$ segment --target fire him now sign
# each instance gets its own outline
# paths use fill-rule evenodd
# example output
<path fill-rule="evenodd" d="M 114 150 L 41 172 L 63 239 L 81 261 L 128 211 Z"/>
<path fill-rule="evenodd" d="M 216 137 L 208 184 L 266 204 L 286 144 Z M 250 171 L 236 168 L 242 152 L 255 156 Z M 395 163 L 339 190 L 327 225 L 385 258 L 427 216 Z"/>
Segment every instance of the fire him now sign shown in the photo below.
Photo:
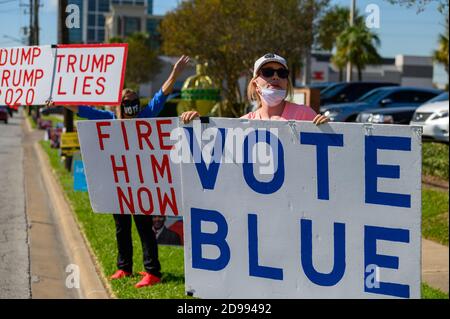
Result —
<path fill-rule="evenodd" d="M 66 45 L 4 48 L 0 48 L 0 105 L 42 105 L 49 99 L 53 100 L 56 105 L 76 105 L 80 104 L 99 105 L 115 105 L 120 104 L 122 87 L 125 73 L 127 53 L 127 44 L 120 44 Z"/>

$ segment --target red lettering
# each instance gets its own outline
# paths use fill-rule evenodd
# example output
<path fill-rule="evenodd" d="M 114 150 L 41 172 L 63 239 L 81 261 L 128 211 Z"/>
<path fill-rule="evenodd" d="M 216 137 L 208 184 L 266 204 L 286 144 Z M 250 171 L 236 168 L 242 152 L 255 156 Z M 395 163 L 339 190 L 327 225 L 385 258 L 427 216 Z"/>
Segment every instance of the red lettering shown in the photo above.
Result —
<path fill-rule="evenodd" d="M 89 91 L 89 92 L 84 89 L 89 88 L 92 86 L 89 84 L 87 84 L 87 80 L 92 80 L 93 78 L 93 76 L 86 76 L 83 81 L 83 89 L 82 91 L 83 95 L 90 95 L 93 93 Z"/>
<path fill-rule="evenodd" d="M 23 65 L 25 61 L 26 62 L 29 64 L 30 64 L 31 52 L 32 52 L 30 48 L 22 48 L 22 51 L 20 64 Z"/>
<path fill-rule="evenodd" d="M 165 150 L 171 150 L 173 146 L 164 144 L 163 137 L 170 137 L 170 132 L 162 132 L 161 127 L 161 125 L 167 125 L 172 124 L 172 120 L 168 119 L 164 120 L 158 120 L 156 121 L 158 134 L 160 149 Z"/>
<path fill-rule="evenodd" d="M 95 72 L 94 71 L 96 68 L 98 72 L 102 72 L 104 60 L 104 56 L 103 54 L 98 57 L 98 59 L 97 60 L 97 55 L 94 54 L 92 64 L 91 72 Z"/>
<path fill-rule="evenodd" d="M 129 150 L 129 146 L 128 141 L 127 132 L 125 126 L 125 122 L 123 121 L 121 121 L 121 125 L 122 135 L 124 142 L 126 151 L 127 150 Z"/>
<path fill-rule="evenodd" d="M 113 64 L 115 59 L 114 55 L 108 54 L 106 56 L 105 70 L 103 71 L 105 72 L 107 71 L 107 67 L 112 64 Z"/>
<path fill-rule="evenodd" d="M 129 177 L 125 154 L 121 156 L 122 162 L 122 166 L 118 166 L 116 163 L 114 154 L 110 156 L 112 168 L 114 175 L 114 179 L 117 184 L 119 182 L 118 173 L 119 172 L 124 172 L 125 178 L 126 183 L 129 183 Z"/>
<path fill-rule="evenodd" d="M 138 202 L 140 210 L 140 211 L 146 215 L 150 215 L 153 213 L 154 209 L 153 201 L 151 192 L 150 191 L 150 190 L 145 187 L 140 187 L 138 190 L 137 194 L 138 196 Z M 142 201 L 142 196 L 141 194 L 145 192 L 147 195 L 147 196 L 149 204 L 149 207 L 150 208 L 146 209 L 145 208 Z"/>
<path fill-rule="evenodd" d="M 65 95 L 68 93 L 63 91 L 61 89 L 62 80 L 62 77 L 60 77 L 58 83 L 58 95 Z"/>
<path fill-rule="evenodd" d="M 34 47 L 33 50 L 33 57 L 31 63 L 32 64 L 34 63 L 34 59 L 38 57 L 38 55 L 39 57 L 41 53 L 41 49 L 38 47 Z"/>
<path fill-rule="evenodd" d="M 137 153 L 136 156 L 136 162 L 137 164 L 139 177 L 140 183 L 144 183 L 144 180 L 142 171 L 142 167 L 140 157 Z"/>
<path fill-rule="evenodd" d="M 76 76 L 74 81 L 73 90 L 72 94 L 75 95 L 76 93 L 77 84 L 78 80 L 78 76 Z"/>
<path fill-rule="evenodd" d="M 103 121 L 101 122 L 96 122 L 97 134 L 99 142 L 100 148 L 102 150 L 104 150 L 104 146 L 103 139 L 105 138 L 109 138 L 110 136 L 111 135 L 102 133 L 101 128 L 103 126 L 111 126 L 111 122 Z"/>
<path fill-rule="evenodd" d="M 77 59 L 76 56 L 77 55 L 71 54 L 68 55 L 67 72 L 69 72 L 69 68 L 71 67 L 72 68 L 72 72 L 76 73 L 75 72 L 75 68 L 74 66 L 75 64 Z"/>
<path fill-rule="evenodd" d="M 3 70 L 2 77 L 2 85 L 3 87 L 7 87 L 9 86 L 8 81 L 8 80 L 10 76 L 11 75 L 9 70 Z"/>
<path fill-rule="evenodd" d="M 104 77 L 99 77 L 101 78 L 98 78 L 96 82 L 99 87 L 101 87 L 101 90 L 96 89 L 96 94 L 100 95 L 104 93 L 105 89 L 104 82 L 105 84 L 106 80 Z M 104 83 L 100 83 L 101 80 Z"/>
<path fill-rule="evenodd" d="M 163 198 L 161 198 L 161 191 L 159 187 L 157 187 L 158 199 L 161 215 L 165 216 L 167 205 L 169 205 L 170 206 L 175 216 L 178 216 L 178 210 L 176 200 L 175 192 L 173 188 L 171 187 L 170 189 L 171 193 L 172 201 L 169 200 L 169 198 L 165 192 Z"/>
<path fill-rule="evenodd" d="M 35 73 L 35 77 L 34 86 L 36 86 L 37 81 L 41 79 L 42 77 L 43 79 L 44 73 L 42 69 L 37 69 Z"/>
<path fill-rule="evenodd" d="M 80 71 L 84 73 L 88 70 L 90 62 L 90 56 L 89 54 L 85 56 L 83 55 L 80 56 Z M 83 60 L 85 60 L 85 67 L 83 67 Z"/>
<path fill-rule="evenodd" d="M 161 165 L 160 166 L 155 156 L 152 153 L 151 158 L 151 162 L 153 174 L 154 182 L 158 184 L 158 179 L 156 170 L 158 170 L 159 174 L 163 179 L 164 177 L 164 171 L 167 171 L 168 178 L 168 182 L 171 184 L 172 183 L 172 179 L 169 161 L 169 158 L 167 154 L 164 154 L 163 157 Z"/>
<path fill-rule="evenodd" d="M 131 187 L 127 187 L 128 193 L 128 200 L 126 197 L 124 193 L 120 187 L 118 185 L 117 188 L 117 194 L 119 202 L 120 209 L 120 213 L 123 214 L 124 214 L 124 208 L 123 203 L 124 201 L 129 211 L 133 214 L 135 213 L 134 201 L 133 200 Z"/>
<path fill-rule="evenodd" d="M 142 140 L 144 139 L 151 150 L 155 149 L 154 148 L 150 141 L 149 137 L 150 137 L 152 131 L 152 127 L 151 126 L 148 122 L 140 120 L 139 119 L 136 123 L 137 136 L 140 150 L 143 150 L 143 145 Z M 147 129 L 146 133 L 141 131 L 141 127 L 142 125 L 146 127 Z"/>
<path fill-rule="evenodd" d="M 62 58 L 66 56 L 64 55 L 57 54 L 59 55 L 57 55 L 58 65 L 57 72 L 59 73 L 61 69 L 61 66 Z"/>

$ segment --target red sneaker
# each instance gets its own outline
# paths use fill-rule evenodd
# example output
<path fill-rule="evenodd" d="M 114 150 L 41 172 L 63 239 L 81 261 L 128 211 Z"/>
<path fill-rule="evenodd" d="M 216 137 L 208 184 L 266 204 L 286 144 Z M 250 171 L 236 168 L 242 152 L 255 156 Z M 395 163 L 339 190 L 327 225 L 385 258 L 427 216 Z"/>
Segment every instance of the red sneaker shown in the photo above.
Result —
<path fill-rule="evenodd" d="M 114 279 L 119 279 L 130 276 L 133 274 L 128 272 L 127 272 L 123 270 L 119 270 L 121 269 L 118 270 L 109 278 L 113 280 Z"/>
<path fill-rule="evenodd" d="M 161 280 L 160 278 L 148 273 L 140 273 L 144 276 L 141 281 L 136 284 L 135 287 L 138 288 L 144 287 L 147 286 L 151 286 L 157 284 L 161 282 Z"/>

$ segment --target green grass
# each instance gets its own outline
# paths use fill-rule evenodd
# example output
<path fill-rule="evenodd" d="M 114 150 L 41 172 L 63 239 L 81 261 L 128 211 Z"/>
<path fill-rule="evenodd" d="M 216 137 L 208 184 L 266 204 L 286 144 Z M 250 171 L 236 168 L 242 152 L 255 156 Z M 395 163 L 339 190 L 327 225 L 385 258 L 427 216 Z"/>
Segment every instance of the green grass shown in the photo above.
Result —
<path fill-rule="evenodd" d="M 52 115 L 48 115 L 44 116 L 44 115 L 40 117 L 44 120 L 50 120 L 52 123 L 52 127 L 55 127 L 57 123 L 63 123 L 63 119 L 59 117 Z"/>
<path fill-rule="evenodd" d="M 441 143 L 429 142 L 424 142 L 422 146 L 422 166 L 424 175 L 429 175 L 441 178 L 447 180 L 449 179 L 449 145 Z"/>
<path fill-rule="evenodd" d="M 40 143 L 49 156 L 51 166 L 55 171 L 71 205 L 75 213 L 79 223 L 89 242 L 98 260 L 102 271 L 105 277 L 109 277 L 116 269 L 116 261 L 117 253 L 114 221 L 112 216 L 108 214 L 94 214 L 91 208 L 87 192 L 75 192 L 73 189 L 73 178 L 64 168 L 56 149 L 51 149 L 48 141 L 41 141 Z M 184 252 L 182 247 L 159 246 L 159 257 L 163 274 L 162 278 L 163 284 L 157 285 L 150 288 L 135 289 L 134 284 L 141 280 L 139 275 L 132 277 L 110 282 L 114 294 L 119 298 L 161 298 L 165 299 L 176 298 L 191 298 L 184 295 Z M 135 273 L 143 271 L 142 250 L 138 234 L 133 222 L 132 235 L 133 239 L 134 255 L 133 260 Z"/>
<path fill-rule="evenodd" d="M 106 278 L 116 270 L 116 251 L 115 229 L 112 216 L 108 215 L 94 214 L 91 209 L 88 194 L 84 192 L 73 192 L 73 178 L 64 168 L 56 149 L 51 149 L 48 141 L 40 141 L 42 146 L 49 156 L 51 166 L 55 171 L 77 217 L 83 231 L 88 239 Z M 137 289 L 133 286 L 140 278 L 138 276 L 110 282 L 114 293 L 119 298 L 128 298 L 132 299 L 143 298 L 160 298 L 164 299 L 177 298 L 188 298 L 184 292 L 184 259 L 182 247 L 159 246 L 159 254 L 163 275 L 163 284 L 149 288 Z M 422 193 L 423 209 L 423 222 L 422 226 L 423 236 L 442 243 L 448 245 L 448 192 L 441 191 L 425 188 Z M 139 237 L 133 223 L 134 269 L 135 273 L 143 270 L 142 259 Z M 448 299 L 449 295 L 422 283 L 422 299 Z M 446 213 L 447 222 L 443 222 L 443 217 Z"/>
<path fill-rule="evenodd" d="M 448 191 L 444 191 L 427 188 L 424 188 L 422 192 L 422 236 L 448 246 L 449 234 L 448 213 L 449 195 Z"/>
<path fill-rule="evenodd" d="M 449 295 L 437 289 L 435 289 L 431 287 L 426 284 L 422 284 L 421 291 L 422 299 L 449 299 Z"/>

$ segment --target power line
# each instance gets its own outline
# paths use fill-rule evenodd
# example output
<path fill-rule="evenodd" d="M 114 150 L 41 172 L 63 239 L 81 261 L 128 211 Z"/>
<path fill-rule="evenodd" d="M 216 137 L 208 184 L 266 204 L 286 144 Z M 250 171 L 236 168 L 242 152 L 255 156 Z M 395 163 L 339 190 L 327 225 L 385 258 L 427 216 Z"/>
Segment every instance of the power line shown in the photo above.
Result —
<path fill-rule="evenodd" d="M 1 0 L 0 3 L 1 4 L 9 3 L 14 2 L 20 1 L 18 0 Z"/>

